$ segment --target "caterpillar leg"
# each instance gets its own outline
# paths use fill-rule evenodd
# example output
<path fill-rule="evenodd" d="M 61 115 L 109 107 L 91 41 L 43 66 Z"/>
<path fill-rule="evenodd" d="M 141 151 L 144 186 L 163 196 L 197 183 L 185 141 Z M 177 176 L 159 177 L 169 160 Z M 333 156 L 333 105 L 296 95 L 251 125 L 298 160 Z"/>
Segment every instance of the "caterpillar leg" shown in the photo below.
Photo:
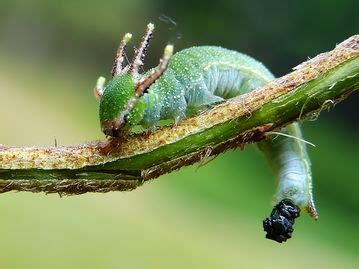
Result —
<path fill-rule="evenodd" d="M 267 233 L 266 237 L 279 242 L 283 242 L 292 237 L 294 219 L 298 217 L 301 210 L 305 210 L 315 219 L 319 218 L 313 202 L 312 185 L 311 165 L 309 157 L 307 153 L 306 146 L 302 139 L 302 135 L 298 124 L 294 123 L 281 130 L 282 133 L 292 137 L 279 136 L 260 142 L 258 146 L 268 160 L 278 180 L 278 185 L 275 197 L 275 206 L 269 218 L 265 219 L 263 223 L 264 229 Z"/>

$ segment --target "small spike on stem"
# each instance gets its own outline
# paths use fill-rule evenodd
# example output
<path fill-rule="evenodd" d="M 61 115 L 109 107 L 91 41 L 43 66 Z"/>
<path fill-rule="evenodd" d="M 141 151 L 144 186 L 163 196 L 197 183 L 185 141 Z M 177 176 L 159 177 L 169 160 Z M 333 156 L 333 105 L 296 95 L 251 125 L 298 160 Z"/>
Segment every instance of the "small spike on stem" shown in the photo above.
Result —
<path fill-rule="evenodd" d="M 132 36 L 132 34 L 130 33 L 126 33 L 122 39 L 118 48 L 116 54 L 113 67 L 111 72 L 112 76 L 115 76 L 119 74 L 123 69 L 123 64 L 125 51 L 127 43 L 131 40 Z"/>

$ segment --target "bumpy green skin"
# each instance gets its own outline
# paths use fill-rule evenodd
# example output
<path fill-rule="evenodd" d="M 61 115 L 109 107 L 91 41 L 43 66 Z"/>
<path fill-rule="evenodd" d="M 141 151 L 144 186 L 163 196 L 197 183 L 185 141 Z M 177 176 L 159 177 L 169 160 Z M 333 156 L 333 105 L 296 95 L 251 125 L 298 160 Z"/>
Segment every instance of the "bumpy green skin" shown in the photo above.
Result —
<path fill-rule="evenodd" d="M 188 48 L 177 53 L 171 58 L 167 70 L 149 88 L 145 94 L 137 101 L 128 116 L 122 128 L 129 130 L 134 126 L 139 125 L 146 129 L 155 129 L 161 120 L 172 120 L 176 122 L 184 118 L 189 117 L 208 106 L 245 93 L 265 84 L 274 78 L 268 69 L 261 63 L 246 55 L 220 47 L 205 46 Z M 267 140 L 259 144 L 260 148 L 270 162 L 279 180 L 279 186 L 276 197 L 276 202 L 285 199 L 291 199 L 293 203 L 301 208 L 309 209 L 312 205 L 310 161 L 304 143 L 287 137 L 278 137 L 273 140 Z M 126 73 L 113 78 L 106 86 L 100 105 L 100 118 L 101 124 L 115 120 L 122 112 L 127 102 L 135 93 L 135 83 L 149 74 L 151 70 L 137 78 L 130 73 Z M 301 133 L 298 124 L 294 124 L 281 131 L 301 139 Z"/>
<path fill-rule="evenodd" d="M 114 120 L 119 114 L 128 101 L 135 93 L 135 86 L 134 81 L 131 74 L 127 73 L 120 76 L 116 76 L 108 83 L 101 99 L 100 106 L 100 112 L 99 114 L 101 123 Z"/>
<path fill-rule="evenodd" d="M 141 97 L 134 108 L 130 113 L 128 120 L 129 125 L 140 125 L 146 128 L 154 128 L 160 120 L 170 119 L 178 121 L 211 104 L 248 92 L 272 79 L 272 75 L 265 66 L 247 55 L 219 47 L 204 46 L 188 48 L 177 53 L 170 59 L 168 68 L 161 77 L 152 84 L 145 95 Z M 130 88 L 132 84 L 128 79 L 128 73 L 114 78 L 106 87 L 100 105 L 100 122 L 116 119 L 124 107 L 124 98 L 126 102 L 134 89 Z"/>

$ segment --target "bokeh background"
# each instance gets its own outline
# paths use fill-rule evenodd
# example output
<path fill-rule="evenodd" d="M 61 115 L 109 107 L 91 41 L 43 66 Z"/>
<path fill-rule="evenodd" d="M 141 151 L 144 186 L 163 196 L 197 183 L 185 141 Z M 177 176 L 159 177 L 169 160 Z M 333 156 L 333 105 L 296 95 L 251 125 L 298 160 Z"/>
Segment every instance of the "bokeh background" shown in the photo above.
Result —
<path fill-rule="evenodd" d="M 317 145 L 309 149 L 313 164 L 315 198 L 320 217 L 316 223 L 304 214 L 295 225 L 294 238 L 282 245 L 265 239 L 261 221 L 271 211 L 271 198 L 275 190 L 275 182 L 265 162 L 254 146 L 248 146 L 244 152 L 237 150 L 223 154 L 203 167 L 192 166 L 159 178 L 132 192 L 125 193 L 91 194 L 61 198 L 57 195 L 22 193 L 9 193 L 0 195 L 0 268 L 268 268 L 359 268 L 359 224 L 358 135 L 357 123 L 359 94 L 355 94 L 328 113 L 324 112 L 317 120 L 304 122 L 303 127 L 306 139 Z M 170 1 L 121 0 L 93 1 L 84 0 L 40 1 L 0 0 L 0 143 L 11 145 L 53 145 L 55 138 L 60 145 L 74 144 L 102 138 L 97 117 L 98 104 L 93 97 L 93 87 L 99 74 L 109 76 L 115 50 L 122 35 L 130 30 L 135 36 L 128 53 L 139 40 L 147 23 L 154 22 L 157 27 L 147 58 L 147 67 L 157 64 L 165 43 L 172 42 L 177 50 L 196 45 L 218 45 L 247 53 L 262 61 L 278 76 L 288 72 L 297 64 L 324 51 L 332 49 L 335 45 L 359 30 L 358 12 L 359 4 L 358 0 L 246 1 L 196 1 L 192 0 Z"/>

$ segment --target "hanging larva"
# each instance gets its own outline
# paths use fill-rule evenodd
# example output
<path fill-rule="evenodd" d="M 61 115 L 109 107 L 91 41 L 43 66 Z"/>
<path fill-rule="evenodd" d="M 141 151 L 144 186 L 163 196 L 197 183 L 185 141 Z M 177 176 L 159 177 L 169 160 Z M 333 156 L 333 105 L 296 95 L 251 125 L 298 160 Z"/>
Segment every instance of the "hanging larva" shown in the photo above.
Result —
<path fill-rule="evenodd" d="M 163 56 L 158 66 L 142 74 L 138 73 L 142 67 L 146 51 L 154 29 L 154 25 L 150 23 L 147 27 L 145 34 L 140 45 L 136 50 L 132 61 L 127 66 L 123 66 L 126 46 L 132 36 L 129 32 L 123 37 L 116 54 L 112 72 L 112 78 L 106 85 L 103 76 L 98 79 L 95 90 L 95 94 L 100 103 L 99 115 L 102 131 L 107 135 L 113 137 L 119 137 L 132 132 L 135 126 L 140 126 L 144 129 L 155 129 L 162 120 L 171 120 L 176 123 L 195 114 L 202 109 L 211 104 L 218 103 L 253 90 L 274 78 L 270 71 L 262 64 L 249 56 L 224 48 L 212 46 L 206 46 L 192 47 L 173 54 L 173 45 L 166 45 Z M 263 221 L 263 228 L 267 232 L 266 237 L 282 243 L 292 236 L 294 220 L 299 216 L 301 208 L 307 210 L 313 218 L 317 218 L 312 195 L 312 182 L 310 162 L 298 123 L 293 123 L 280 132 L 300 139 L 294 139 L 284 136 L 268 139 L 259 143 L 259 147 L 269 161 L 279 181 L 277 192 L 275 196 L 275 205 L 270 217 Z"/>

